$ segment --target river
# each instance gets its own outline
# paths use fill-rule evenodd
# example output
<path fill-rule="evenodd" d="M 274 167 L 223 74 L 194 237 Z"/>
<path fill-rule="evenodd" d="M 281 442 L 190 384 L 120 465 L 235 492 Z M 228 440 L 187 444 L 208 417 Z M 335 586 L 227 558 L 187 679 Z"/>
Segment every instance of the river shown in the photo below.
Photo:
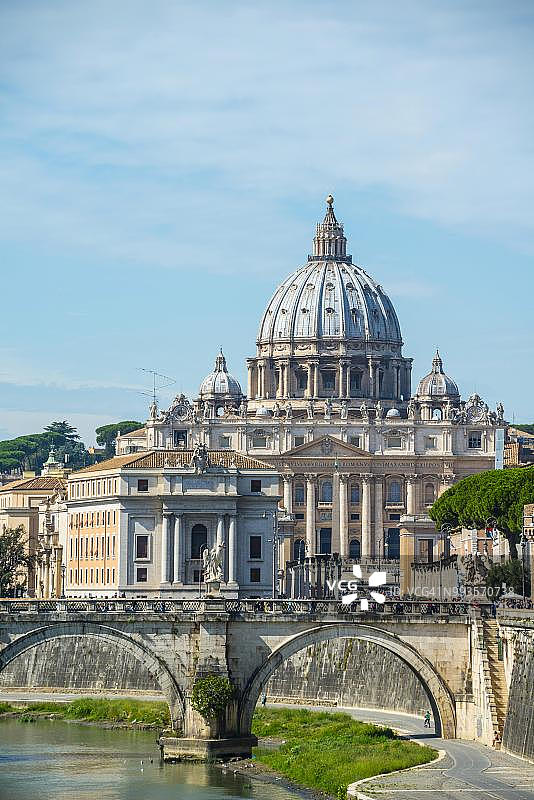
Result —
<path fill-rule="evenodd" d="M 8 718 L 0 721 L 0 800 L 39 800 L 49 798 L 56 800 L 210 800 L 240 798 L 259 800 L 295 800 L 299 795 L 276 785 L 259 782 L 231 773 L 231 764 L 226 772 L 208 765 L 192 764 L 164 764 L 160 760 L 154 732 L 138 732 L 46 720 L 30 723 Z"/>

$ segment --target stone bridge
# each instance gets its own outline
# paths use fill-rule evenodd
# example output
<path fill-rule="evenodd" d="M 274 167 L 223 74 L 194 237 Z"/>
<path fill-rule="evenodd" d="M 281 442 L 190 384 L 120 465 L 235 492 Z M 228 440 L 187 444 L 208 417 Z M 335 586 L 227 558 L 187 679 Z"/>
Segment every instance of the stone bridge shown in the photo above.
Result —
<path fill-rule="evenodd" d="M 333 601 L 272 601 L 208 599 L 192 600 L 0 600 L 0 675 L 21 659 L 50 659 L 50 644 L 56 642 L 54 669 L 61 670 L 69 659 L 78 659 L 74 669 L 84 670 L 84 642 L 105 649 L 109 669 L 113 672 L 123 653 L 149 675 L 168 702 L 174 733 L 161 740 L 167 758 L 250 753 L 252 716 L 259 696 L 272 674 L 289 658 L 305 648 L 335 639 L 349 639 L 370 642 L 387 651 L 409 668 L 423 687 L 434 716 L 437 732 L 444 737 L 480 738 L 481 727 L 475 721 L 486 713 L 490 701 L 481 688 L 484 679 L 473 680 L 482 669 L 474 655 L 480 645 L 476 620 L 467 603 L 389 601 L 365 611 Z M 207 722 L 191 707 L 191 693 L 196 679 L 209 674 L 227 675 L 236 689 L 236 699 L 227 710 L 225 720 Z M 487 738 L 493 735 L 490 723 Z"/>

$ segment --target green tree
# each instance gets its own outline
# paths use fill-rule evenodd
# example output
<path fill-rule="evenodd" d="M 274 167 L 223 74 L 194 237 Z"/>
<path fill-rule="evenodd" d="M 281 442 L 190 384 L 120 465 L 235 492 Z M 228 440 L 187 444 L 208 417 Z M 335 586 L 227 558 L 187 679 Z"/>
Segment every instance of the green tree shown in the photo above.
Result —
<path fill-rule="evenodd" d="M 105 447 L 106 453 L 106 457 L 110 457 L 114 455 L 114 441 L 119 432 L 125 434 L 137 429 L 144 427 L 142 423 L 135 421 L 123 421 L 102 426 L 96 429 L 96 442 L 101 446 Z"/>
<path fill-rule="evenodd" d="M 517 424 L 519 425 L 515 425 L 511 426 L 521 431 L 534 435 L 534 424 Z"/>
<path fill-rule="evenodd" d="M 57 434 L 63 438 L 63 440 L 74 442 L 80 440 L 80 437 L 76 428 L 72 426 L 65 420 L 61 421 L 54 421 L 44 428 L 45 432 L 50 433 Z"/>
<path fill-rule="evenodd" d="M 488 471 L 466 477 L 447 490 L 433 505 L 429 513 L 438 528 L 445 523 L 455 527 L 461 526 L 482 528 L 490 518 L 509 541 L 511 558 L 517 560 L 517 545 L 523 525 L 523 506 L 528 503 L 534 503 L 534 467 Z"/>
<path fill-rule="evenodd" d="M 14 529 L 4 528 L 0 536 L 0 596 L 14 596 L 16 585 L 23 585 L 27 577 L 27 569 L 33 565 L 35 559 L 33 555 L 29 555 L 27 551 L 24 526 L 19 526 Z"/>
<path fill-rule="evenodd" d="M 206 720 L 220 718 L 235 694 L 235 690 L 228 678 L 218 675 L 209 675 L 204 677 L 197 679 L 193 687 L 191 698 L 191 703 L 194 709 L 198 711 Z"/>
<path fill-rule="evenodd" d="M 486 578 L 486 585 L 494 590 L 494 597 L 499 597 L 503 592 L 503 584 L 509 589 L 512 588 L 518 594 L 523 594 L 524 589 L 527 596 L 530 592 L 530 577 L 527 569 L 525 569 L 525 575 L 523 581 L 523 566 L 520 560 L 515 559 L 502 564 L 493 564 Z"/>

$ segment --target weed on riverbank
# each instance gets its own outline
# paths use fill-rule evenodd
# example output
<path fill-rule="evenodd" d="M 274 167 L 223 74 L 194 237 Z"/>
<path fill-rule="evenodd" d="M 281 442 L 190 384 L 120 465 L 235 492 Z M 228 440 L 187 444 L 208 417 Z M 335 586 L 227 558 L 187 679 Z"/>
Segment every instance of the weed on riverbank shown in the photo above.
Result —
<path fill-rule="evenodd" d="M 168 706 L 163 702 L 130 700 L 130 699 L 82 698 L 67 703 L 49 702 L 38 702 L 16 707 L 6 703 L 0 703 L 0 713 L 14 715 L 27 722 L 40 717 L 53 715 L 56 719 L 73 720 L 97 723 L 108 723 L 128 727 L 132 726 L 161 728 L 170 725 L 170 718 Z"/>
<path fill-rule="evenodd" d="M 346 714 L 287 709 L 257 709 L 253 721 L 253 731 L 258 737 L 277 738 L 283 742 L 278 750 L 255 749 L 256 759 L 300 785 L 325 792 L 334 797 L 345 797 L 348 784 L 364 778 L 426 763 L 437 756 L 437 751 L 398 738 L 391 729 L 356 721 Z"/>

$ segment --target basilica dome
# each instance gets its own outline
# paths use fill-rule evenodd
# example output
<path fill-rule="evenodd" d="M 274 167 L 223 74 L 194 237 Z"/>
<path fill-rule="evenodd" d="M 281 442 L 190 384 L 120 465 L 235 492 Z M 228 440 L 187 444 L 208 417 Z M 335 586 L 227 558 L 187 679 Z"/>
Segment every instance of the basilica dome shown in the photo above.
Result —
<path fill-rule="evenodd" d="M 242 395 L 241 387 L 237 379 L 228 373 L 225 357 L 221 349 L 216 359 L 214 370 L 207 375 L 202 382 L 199 391 L 200 399 L 208 399 L 216 397 L 231 398 L 240 399 Z"/>
<path fill-rule="evenodd" d="M 333 208 L 333 197 L 327 197 L 327 210 L 323 222 L 317 225 L 313 251 L 306 264 L 291 275 L 277 288 L 260 322 L 257 345 L 294 340 L 347 339 L 375 342 L 379 341 L 402 345 L 400 326 L 392 303 L 379 284 L 360 267 L 352 263 L 352 257 L 346 254 L 346 239 L 343 233 L 343 225 L 336 220 Z"/>
<path fill-rule="evenodd" d="M 446 398 L 457 399 L 460 395 L 457 384 L 448 376 L 443 372 L 443 364 L 438 349 L 432 363 L 432 371 L 420 380 L 415 397 L 422 398 L 430 398 L 435 399 Z"/>

